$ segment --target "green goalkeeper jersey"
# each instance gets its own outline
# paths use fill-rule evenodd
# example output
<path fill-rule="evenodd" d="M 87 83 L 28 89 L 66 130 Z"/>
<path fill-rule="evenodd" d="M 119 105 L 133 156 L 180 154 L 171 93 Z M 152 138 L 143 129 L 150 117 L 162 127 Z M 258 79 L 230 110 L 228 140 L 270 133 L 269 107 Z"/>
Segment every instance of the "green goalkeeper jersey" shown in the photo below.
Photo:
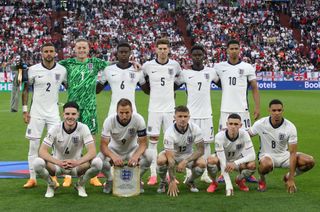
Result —
<path fill-rule="evenodd" d="M 89 58 L 84 62 L 79 61 L 74 58 L 71 58 L 58 62 L 62 65 L 67 69 L 68 94 L 68 101 L 75 101 L 80 105 L 80 109 L 87 110 L 96 110 L 96 85 L 98 72 L 108 66 L 108 62 L 102 60 L 98 58 L 94 58 Z"/>
<path fill-rule="evenodd" d="M 98 72 L 103 69 L 110 64 L 109 63 L 100 59 L 96 58 L 89 58 L 84 62 L 79 61 L 74 58 L 71 58 L 58 62 L 62 65 L 67 69 L 68 97 L 68 101 L 73 101 L 77 102 L 80 108 L 80 114 L 79 121 L 87 125 L 89 128 L 92 134 L 96 134 L 98 130 L 97 112 L 96 103 L 96 85 Z"/>

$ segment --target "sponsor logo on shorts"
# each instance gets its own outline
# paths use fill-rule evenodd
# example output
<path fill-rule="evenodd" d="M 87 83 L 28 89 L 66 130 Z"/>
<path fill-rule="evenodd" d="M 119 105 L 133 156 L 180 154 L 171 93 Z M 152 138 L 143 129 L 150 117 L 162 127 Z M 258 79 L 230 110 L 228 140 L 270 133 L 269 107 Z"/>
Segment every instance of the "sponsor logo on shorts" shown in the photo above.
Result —
<path fill-rule="evenodd" d="M 27 130 L 27 134 L 29 134 L 30 136 L 31 132 L 31 129 L 30 128 Z"/>
<path fill-rule="evenodd" d="M 151 132 L 152 131 L 152 127 L 150 126 L 148 126 L 148 132 Z"/>

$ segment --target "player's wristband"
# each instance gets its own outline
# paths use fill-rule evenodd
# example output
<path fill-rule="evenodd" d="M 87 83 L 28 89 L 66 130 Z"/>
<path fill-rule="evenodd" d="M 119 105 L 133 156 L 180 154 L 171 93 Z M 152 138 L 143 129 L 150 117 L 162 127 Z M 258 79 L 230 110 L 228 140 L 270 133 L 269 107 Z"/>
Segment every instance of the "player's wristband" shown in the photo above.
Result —
<path fill-rule="evenodd" d="M 22 111 L 25 112 L 29 111 L 28 110 L 28 109 L 27 105 L 23 105 L 22 107 Z"/>

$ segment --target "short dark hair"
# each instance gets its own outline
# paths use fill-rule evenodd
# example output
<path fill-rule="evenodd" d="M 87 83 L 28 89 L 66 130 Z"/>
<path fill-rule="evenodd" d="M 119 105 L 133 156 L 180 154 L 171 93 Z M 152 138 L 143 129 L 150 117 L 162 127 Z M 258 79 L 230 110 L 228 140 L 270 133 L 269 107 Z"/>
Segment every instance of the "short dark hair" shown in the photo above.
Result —
<path fill-rule="evenodd" d="M 227 47 L 228 49 L 230 45 L 235 44 L 239 45 L 240 47 L 240 42 L 237 40 L 233 39 L 229 41 L 228 40 Z"/>
<path fill-rule="evenodd" d="M 170 44 L 170 43 L 168 39 L 164 38 L 159 38 L 161 39 L 157 39 L 156 43 L 156 47 L 158 47 L 158 46 L 163 44 L 168 45 L 169 48 Z"/>
<path fill-rule="evenodd" d="M 117 108 L 118 110 L 119 106 L 128 106 L 129 104 L 130 108 L 132 108 L 132 104 L 130 100 L 125 98 L 121 98 L 118 102 L 117 104 Z"/>
<path fill-rule="evenodd" d="M 274 99 L 272 100 L 271 100 L 269 104 L 269 109 L 272 105 L 277 104 L 281 104 L 279 105 L 283 106 L 283 103 L 278 99 Z"/>
<path fill-rule="evenodd" d="M 46 42 L 48 43 L 44 43 L 41 47 L 41 52 L 45 46 L 46 47 L 51 46 L 55 48 L 54 44 L 50 42 Z"/>
<path fill-rule="evenodd" d="M 81 37 L 77 39 L 76 39 L 75 43 L 83 42 L 87 42 L 89 46 L 89 41 L 86 39 L 82 37 Z"/>
<path fill-rule="evenodd" d="M 128 47 L 131 51 L 131 47 L 130 44 L 126 41 L 120 41 L 117 46 L 117 50 L 121 47 Z"/>
<path fill-rule="evenodd" d="M 185 112 L 189 113 L 189 111 L 188 107 L 183 105 L 178 105 L 180 106 L 175 107 L 175 113 L 180 112 Z"/>
<path fill-rule="evenodd" d="M 197 45 L 192 46 L 191 50 L 191 54 L 194 50 L 201 50 L 205 55 L 206 53 L 206 52 L 203 46 L 199 44 L 195 44 Z"/>
<path fill-rule="evenodd" d="M 229 119 L 239 119 L 241 122 L 241 116 L 239 114 L 233 113 L 229 115 L 228 118 Z"/>
<path fill-rule="evenodd" d="M 78 112 L 79 110 L 79 106 L 75 101 L 71 101 L 66 103 L 65 103 L 63 107 L 63 111 L 67 108 L 76 108 Z"/>

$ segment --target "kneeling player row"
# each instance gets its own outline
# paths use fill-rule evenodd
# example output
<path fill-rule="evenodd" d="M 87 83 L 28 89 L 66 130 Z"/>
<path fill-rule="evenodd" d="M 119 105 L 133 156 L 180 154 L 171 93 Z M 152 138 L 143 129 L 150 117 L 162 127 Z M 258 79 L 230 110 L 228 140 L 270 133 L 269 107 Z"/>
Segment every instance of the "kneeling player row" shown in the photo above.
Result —
<path fill-rule="evenodd" d="M 189 122 L 190 117 L 188 108 L 184 106 L 175 107 L 175 122 L 166 132 L 164 136 L 164 150 L 158 155 L 157 164 L 157 170 L 161 180 L 157 192 L 162 193 L 166 192 L 171 196 L 178 196 L 179 192 L 175 178 L 175 172 L 184 172 L 188 167 L 191 171 L 185 182 L 192 192 L 199 192 L 194 181 L 207 169 L 212 182 L 206 191 L 213 192 L 217 189 L 216 175 L 220 169 L 226 181 L 226 196 L 233 195 L 233 187 L 228 173 L 236 170 L 240 172 L 236 179 L 236 183 L 243 192 L 249 190 L 245 183 L 245 178 L 253 174 L 255 170 L 255 154 L 250 135 L 260 134 L 261 140 L 261 152 L 259 152 L 259 190 L 263 192 L 266 188 L 265 175 L 275 167 L 291 168 L 289 172 L 285 177 L 289 192 L 295 192 L 294 176 L 311 169 L 314 165 L 314 161 L 311 156 L 301 153 L 296 153 L 297 139 L 296 130 L 293 124 L 282 117 L 283 105 L 279 100 L 274 100 L 269 104 L 270 116 L 257 121 L 249 131 L 249 133 L 241 129 L 241 117 L 236 114 L 231 114 L 228 118 L 226 130 L 218 133 L 215 138 L 216 153 L 208 158 L 207 163 L 202 156 L 204 152 L 204 145 L 201 130 L 197 125 Z M 150 166 L 153 156 L 147 148 L 147 140 L 146 127 L 143 117 L 136 113 L 132 113 L 132 103 L 126 99 L 121 99 L 117 105 L 117 114 L 108 117 L 104 122 L 101 139 L 100 153 L 96 156 L 96 151 L 94 141 L 87 126 L 77 121 L 79 106 L 72 101 L 64 105 L 64 121 L 49 131 L 42 144 L 39 151 L 39 157 L 35 161 L 33 166 L 37 174 L 49 183 L 45 197 L 53 197 L 57 184 L 50 176 L 57 176 L 63 174 L 71 174 L 75 176 L 81 176 L 75 186 L 78 191 L 79 196 L 86 197 L 85 184 L 90 178 L 95 176 L 101 171 L 107 178 L 103 191 L 110 194 L 112 187 L 112 177 L 110 173 L 111 166 L 123 166 L 126 160 L 129 166 L 140 166 L 140 178 Z M 87 149 L 87 153 L 81 156 L 84 145 Z M 49 147 L 53 147 L 53 156 L 49 152 Z M 289 143 L 289 151 L 286 150 Z M 194 151 L 192 145 L 196 146 Z"/>

